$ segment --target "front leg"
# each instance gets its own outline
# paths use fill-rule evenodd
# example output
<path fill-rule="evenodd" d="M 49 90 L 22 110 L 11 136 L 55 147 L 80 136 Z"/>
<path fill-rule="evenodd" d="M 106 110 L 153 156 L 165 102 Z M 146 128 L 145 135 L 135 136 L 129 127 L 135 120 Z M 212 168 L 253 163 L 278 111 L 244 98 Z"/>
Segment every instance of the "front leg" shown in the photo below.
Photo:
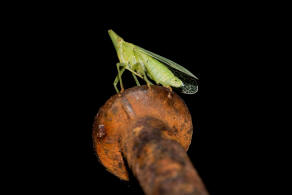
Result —
<path fill-rule="evenodd" d="M 126 68 L 126 66 L 122 66 L 124 67 L 120 70 L 118 68 L 118 72 L 119 72 L 121 73 L 117 75 L 115 79 L 113 84 L 115 89 L 117 93 L 120 93 L 117 87 L 118 82 L 120 81 L 121 82 L 119 78 L 121 78 L 121 77 L 124 72 Z M 121 92 L 123 92 L 122 89 Z"/>
<path fill-rule="evenodd" d="M 120 66 L 123 66 L 124 69 L 125 65 L 121 63 L 118 63 L 116 64 L 118 72 L 118 77 L 120 84 L 121 90 L 121 94 L 124 90 L 124 89 L 122 81 L 122 74 L 120 70 Z"/>

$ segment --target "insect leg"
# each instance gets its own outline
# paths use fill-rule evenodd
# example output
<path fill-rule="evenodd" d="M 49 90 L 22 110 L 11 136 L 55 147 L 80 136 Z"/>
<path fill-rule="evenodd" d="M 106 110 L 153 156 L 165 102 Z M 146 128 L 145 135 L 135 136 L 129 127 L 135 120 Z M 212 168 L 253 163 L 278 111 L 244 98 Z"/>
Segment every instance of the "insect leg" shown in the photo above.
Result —
<path fill-rule="evenodd" d="M 113 84 L 115 89 L 118 94 L 119 92 L 119 91 L 117 87 L 118 80 L 118 76 L 116 76 L 116 77 Z"/>
<path fill-rule="evenodd" d="M 119 75 L 117 75 L 115 79 L 113 84 L 115 89 L 118 94 L 119 92 L 119 91 L 117 87 L 117 85 L 119 81 Z M 121 77 L 126 68 L 126 66 L 125 66 L 121 69 L 120 73 L 121 73 L 120 75 Z"/>
<path fill-rule="evenodd" d="M 134 74 L 138 76 L 143 79 L 143 77 L 142 76 L 131 69 L 129 68 L 125 68 Z"/>
<path fill-rule="evenodd" d="M 139 71 L 140 73 L 141 71 L 141 73 L 143 77 L 143 78 L 147 84 L 147 85 L 150 89 L 150 85 L 154 85 L 148 80 L 147 75 L 144 68 L 143 67 L 140 63 L 138 63 L 136 64 Z"/>
<path fill-rule="evenodd" d="M 170 86 L 166 86 L 166 88 L 168 88 L 170 90 L 168 94 L 168 98 L 171 98 L 172 88 Z"/>
<path fill-rule="evenodd" d="M 140 84 L 135 74 L 133 72 L 132 74 L 134 79 L 138 87 L 139 85 L 140 87 Z"/>
<path fill-rule="evenodd" d="M 148 79 L 145 72 L 144 73 L 144 79 L 146 82 L 149 89 L 151 84 L 152 85 L 153 85 Z"/>
<path fill-rule="evenodd" d="M 165 87 L 167 88 L 171 91 L 169 92 L 172 92 L 172 88 L 169 86 Z"/>
<path fill-rule="evenodd" d="M 120 63 L 115 64 L 117 65 L 118 74 L 118 78 L 120 83 L 121 90 L 121 94 L 124 90 L 124 89 L 121 77 L 122 75 L 120 70 L 120 66 L 124 66 L 125 68 L 124 64 Z"/>
<path fill-rule="evenodd" d="M 140 84 L 137 78 L 137 77 L 134 72 L 137 72 L 137 67 L 139 66 L 137 63 L 131 66 L 132 68 L 131 69 L 133 70 L 132 75 L 138 87 L 139 85 L 140 87 Z"/>

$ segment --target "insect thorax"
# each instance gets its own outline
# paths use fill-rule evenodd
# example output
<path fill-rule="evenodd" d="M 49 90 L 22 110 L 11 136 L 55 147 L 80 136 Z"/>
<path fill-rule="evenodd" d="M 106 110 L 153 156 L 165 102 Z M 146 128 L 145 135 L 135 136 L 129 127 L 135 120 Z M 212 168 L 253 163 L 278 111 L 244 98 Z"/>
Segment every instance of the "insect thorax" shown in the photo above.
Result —
<path fill-rule="evenodd" d="M 118 56 L 121 63 L 127 66 L 128 66 L 129 69 L 136 69 L 138 64 L 139 64 L 141 70 L 141 67 L 144 71 L 145 70 L 143 62 L 135 52 L 135 45 L 131 44 L 132 43 L 123 42 L 122 46 L 119 49 Z"/>

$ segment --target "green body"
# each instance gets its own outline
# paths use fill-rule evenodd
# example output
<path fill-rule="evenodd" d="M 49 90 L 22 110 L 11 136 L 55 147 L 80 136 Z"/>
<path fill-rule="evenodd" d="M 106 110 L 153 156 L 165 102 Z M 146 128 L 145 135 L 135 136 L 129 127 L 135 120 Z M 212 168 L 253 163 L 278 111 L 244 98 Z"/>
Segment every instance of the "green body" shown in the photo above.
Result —
<path fill-rule="evenodd" d="M 109 34 L 115 48 L 120 62 L 117 66 L 119 73 L 114 83 L 115 86 L 119 80 L 121 84 L 121 88 L 123 88 L 121 80 L 121 75 L 125 69 L 131 71 L 138 85 L 140 84 L 136 78 L 136 75 L 142 78 L 146 81 L 148 85 L 151 83 L 147 78 L 147 76 L 158 84 L 160 84 L 166 87 L 181 87 L 184 85 L 183 82 L 170 71 L 167 66 L 152 57 L 141 51 L 139 47 L 131 43 L 125 41 L 114 32 L 112 30 L 108 30 Z M 115 87 L 118 92 L 116 85 Z M 122 70 L 119 68 L 122 67 Z"/>
<path fill-rule="evenodd" d="M 138 59 L 142 61 L 146 69 L 146 72 L 148 76 L 158 84 L 161 84 L 166 87 L 171 86 L 175 87 L 179 87 L 183 86 L 183 85 L 182 81 L 178 78 L 163 64 L 157 60 L 153 58 L 152 57 L 142 53 L 143 54 L 138 54 Z"/>

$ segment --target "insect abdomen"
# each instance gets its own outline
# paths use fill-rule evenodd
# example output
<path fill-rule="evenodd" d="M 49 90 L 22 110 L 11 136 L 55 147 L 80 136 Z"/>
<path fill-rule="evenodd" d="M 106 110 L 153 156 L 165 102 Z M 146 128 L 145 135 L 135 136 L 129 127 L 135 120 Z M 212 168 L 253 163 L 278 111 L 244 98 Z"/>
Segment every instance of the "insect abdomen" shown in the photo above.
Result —
<path fill-rule="evenodd" d="M 169 81 L 174 77 L 174 74 L 164 65 L 151 57 L 147 56 L 146 59 L 144 57 L 145 66 L 147 70 L 147 72 L 150 76 L 157 84 L 159 83 L 163 85 L 168 86 L 170 85 Z"/>

